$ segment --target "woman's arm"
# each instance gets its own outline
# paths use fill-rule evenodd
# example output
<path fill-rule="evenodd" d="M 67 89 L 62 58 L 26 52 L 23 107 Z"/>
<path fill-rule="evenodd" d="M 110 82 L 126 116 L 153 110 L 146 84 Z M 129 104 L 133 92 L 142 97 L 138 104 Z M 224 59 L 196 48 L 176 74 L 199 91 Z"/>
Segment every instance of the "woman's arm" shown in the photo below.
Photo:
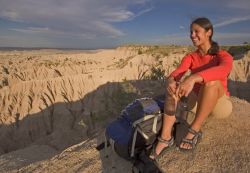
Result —
<path fill-rule="evenodd" d="M 179 95 L 179 81 L 185 73 L 191 66 L 192 61 L 192 57 L 191 54 L 187 54 L 182 60 L 181 63 L 177 68 L 177 69 L 172 72 L 168 78 L 167 82 L 168 80 L 167 92 L 172 95 L 175 95 L 176 99 Z M 193 81 L 193 79 L 189 81 Z"/>
<path fill-rule="evenodd" d="M 185 73 L 186 71 L 187 73 L 187 69 L 188 71 L 190 67 L 192 62 L 192 58 L 191 54 L 189 54 L 185 56 L 184 57 L 181 62 L 180 65 L 169 75 L 172 77 L 177 81 L 179 81 L 181 78 Z"/>
<path fill-rule="evenodd" d="M 203 70 L 197 73 L 199 75 L 203 78 L 204 82 L 212 81 L 216 80 L 225 79 L 229 74 L 232 68 L 233 57 L 228 53 L 225 51 L 220 51 L 218 55 L 217 55 L 219 59 L 219 63 L 218 66 L 216 66 L 209 68 L 205 70 Z"/>
<path fill-rule="evenodd" d="M 192 90 L 194 86 L 195 83 L 205 83 L 209 81 L 225 79 L 229 74 L 232 68 L 232 63 L 233 59 L 231 55 L 225 51 L 220 51 L 218 55 L 217 55 L 219 59 L 219 64 L 216 66 L 214 66 L 196 73 L 190 76 L 183 81 L 178 87 L 176 92 L 179 97 L 184 96 L 188 96 L 188 95 Z"/>
<path fill-rule="evenodd" d="M 188 77 L 182 82 L 179 85 L 176 91 L 177 95 L 180 97 L 185 96 L 187 97 L 193 89 L 195 83 L 201 83 L 203 82 L 203 78 L 199 75 L 198 74 L 194 74 Z"/>

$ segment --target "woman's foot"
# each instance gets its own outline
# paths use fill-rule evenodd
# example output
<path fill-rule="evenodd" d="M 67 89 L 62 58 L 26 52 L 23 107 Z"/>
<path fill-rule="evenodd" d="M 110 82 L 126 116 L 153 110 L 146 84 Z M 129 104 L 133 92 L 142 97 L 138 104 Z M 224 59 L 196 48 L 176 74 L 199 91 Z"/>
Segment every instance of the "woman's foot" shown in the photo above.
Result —
<path fill-rule="evenodd" d="M 174 139 L 175 138 L 171 137 L 168 139 L 164 139 L 160 137 L 158 137 L 158 141 L 156 146 L 154 147 L 153 148 L 152 153 L 151 151 L 150 158 L 154 160 L 155 160 L 161 155 L 168 149 L 172 147 L 174 143 Z"/>
<path fill-rule="evenodd" d="M 202 137 L 202 133 L 203 132 L 199 131 L 198 132 L 194 130 L 191 128 L 189 128 L 188 133 L 185 138 L 183 138 L 181 143 L 179 147 L 179 149 L 184 150 L 190 150 L 194 149 L 201 138 Z"/>

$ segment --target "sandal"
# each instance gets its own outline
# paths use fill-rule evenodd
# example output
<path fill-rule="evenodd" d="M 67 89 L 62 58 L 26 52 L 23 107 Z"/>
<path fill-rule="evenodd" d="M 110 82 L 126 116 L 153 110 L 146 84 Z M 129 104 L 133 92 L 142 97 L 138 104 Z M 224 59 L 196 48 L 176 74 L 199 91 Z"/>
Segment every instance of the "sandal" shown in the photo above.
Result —
<path fill-rule="evenodd" d="M 153 146 L 153 148 L 151 154 L 148 156 L 153 160 L 158 160 L 160 156 L 161 156 L 174 145 L 174 138 L 172 137 L 168 140 L 166 140 L 160 137 L 157 138 L 159 143 L 165 143 L 163 144 L 168 145 L 164 147 L 158 155 L 156 152 L 156 148 L 157 144 Z"/>
<path fill-rule="evenodd" d="M 191 128 L 190 129 L 189 127 L 188 132 L 194 135 L 193 138 L 189 139 L 183 138 L 181 142 L 181 144 L 188 144 L 192 147 L 190 148 L 184 148 L 179 146 L 179 149 L 182 151 L 189 151 L 195 149 L 198 143 L 199 143 L 202 136 L 202 132 L 201 131 L 197 132 Z"/>

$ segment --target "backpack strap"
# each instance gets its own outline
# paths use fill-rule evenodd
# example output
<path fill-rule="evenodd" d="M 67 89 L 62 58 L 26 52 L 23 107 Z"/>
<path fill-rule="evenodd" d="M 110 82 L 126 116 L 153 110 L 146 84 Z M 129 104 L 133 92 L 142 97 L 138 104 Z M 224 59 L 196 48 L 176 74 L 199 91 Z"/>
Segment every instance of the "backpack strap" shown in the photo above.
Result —
<path fill-rule="evenodd" d="M 162 116 L 162 115 L 160 112 L 159 114 L 155 115 L 153 124 L 152 129 L 152 131 L 155 135 L 157 132 L 157 128 L 158 118 Z"/>
<path fill-rule="evenodd" d="M 107 151 L 109 146 L 111 145 L 111 152 L 110 150 L 111 154 L 110 152 L 111 156 L 111 167 L 114 168 L 115 168 L 115 162 L 114 158 L 115 160 L 114 154 L 115 156 L 115 142 L 112 138 L 108 138 L 106 135 L 106 134 L 105 132 L 104 139 L 105 137 L 104 146 L 105 144 L 104 149 L 106 159 L 108 157 L 108 153 Z"/>
<path fill-rule="evenodd" d="M 143 150 L 139 155 L 138 157 L 133 164 L 132 171 L 132 173 L 164 173 L 164 172 L 160 167 L 158 163 L 154 160 L 153 160 L 147 155 L 145 150 Z"/>
<path fill-rule="evenodd" d="M 104 148 L 105 156 L 106 158 L 108 156 L 107 152 L 108 144 L 110 144 L 108 137 L 106 136 L 106 132 L 104 136 L 105 139 L 104 144 L 105 144 Z"/>
<path fill-rule="evenodd" d="M 150 119 L 155 117 L 157 115 L 147 115 L 143 117 L 135 121 L 134 121 L 132 125 L 134 126 L 132 127 L 136 127 L 136 125 L 142 122 Z"/>
<path fill-rule="evenodd" d="M 142 131 L 138 125 L 139 124 L 135 124 L 134 126 L 135 128 L 133 136 L 132 144 L 131 149 L 130 156 L 133 157 L 134 157 L 135 145 L 137 137 L 137 134 L 138 132 L 146 139 L 150 138 Z"/>
<path fill-rule="evenodd" d="M 152 118 L 154 118 L 153 124 L 152 127 L 152 132 L 156 134 L 157 132 L 157 126 L 158 118 L 162 116 L 163 115 L 159 112 L 158 114 L 154 115 L 147 115 L 141 118 L 133 123 L 133 127 L 135 127 L 140 123 L 144 121 L 148 120 Z M 148 137 L 144 137 L 147 139 L 148 139 Z"/>
<path fill-rule="evenodd" d="M 136 127 L 134 132 L 133 137 L 131 149 L 130 156 L 133 157 L 134 157 L 135 145 L 137 136 L 138 128 L 139 127 Z"/>
<path fill-rule="evenodd" d="M 130 156 L 133 157 L 134 157 L 135 147 L 136 140 L 137 138 L 137 134 L 138 132 L 146 139 L 150 138 L 141 130 L 139 126 L 136 126 L 135 129 L 133 136 L 132 144 L 131 149 Z"/>
<path fill-rule="evenodd" d="M 157 128 L 158 117 L 162 116 L 161 115 L 161 113 L 160 113 L 156 115 L 147 115 L 141 118 L 133 123 L 133 126 L 135 129 L 133 136 L 133 138 L 132 143 L 130 156 L 132 157 L 134 156 L 135 146 L 137 135 L 138 132 L 146 139 L 150 138 L 141 130 L 141 128 L 137 125 L 144 121 L 154 118 L 153 124 L 152 127 L 152 132 L 156 134 L 157 132 L 156 128 Z"/>

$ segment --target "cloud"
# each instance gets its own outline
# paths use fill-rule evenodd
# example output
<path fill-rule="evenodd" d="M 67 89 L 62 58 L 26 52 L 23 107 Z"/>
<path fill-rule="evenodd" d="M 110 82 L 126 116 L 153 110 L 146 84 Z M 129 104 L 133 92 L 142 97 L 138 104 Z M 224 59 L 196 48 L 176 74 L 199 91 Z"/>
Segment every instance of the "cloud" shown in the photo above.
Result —
<path fill-rule="evenodd" d="M 250 10 L 250 1 L 248 0 L 236 0 L 238 1 L 234 0 L 232 0 L 228 2 L 228 7 L 241 9 L 246 10 Z"/>
<path fill-rule="evenodd" d="M 95 0 L 52 0 L 54 1 L 48 0 L 1 0 L 0 5 L 0 18 L 11 21 L 15 21 L 24 24 L 29 27 L 19 29 L 17 28 L 11 29 L 19 32 L 42 33 L 54 33 L 79 36 L 88 34 L 92 37 L 116 37 L 123 36 L 125 33 L 117 28 L 112 24 L 115 22 L 122 22 L 131 20 L 140 15 L 151 10 L 151 8 L 148 4 L 149 0 L 107 0 L 103 1 Z M 129 8 L 132 6 L 141 6 L 145 8 L 134 11 Z M 46 30 L 38 30 L 42 28 Z"/>
<path fill-rule="evenodd" d="M 184 28 L 185 30 L 185 27 L 181 25 L 180 27 L 179 25 L 179 29 L 183 30 Z"/>
<path fill-rule="evenodd" d="M 223 0 L 217 1 L 219 0 L 213 0 L 205 1 L 199 4 L 198 5 L 197 0 L 189 0 L 188 3 L 191 3 L 193 5 L 208 6 L 212 7 L 216 9 L 221 10 L 222 8 L 225 9 L 229 8 L 232 9 L 236 9 L 249 10 L 250 8 L 250 1 L 248 0 Z M 183 0 L 179 0 L 179 1 L 183 3 Z M 176 1 L 178 0 L 174 0 Z"/>
<path fill-rule="evenodd" d="M 244 42 L 250 42 L 250 33 L 215 33 L 214 37 L 214 40 L 220 44 L 225 45 L 236 44 L 234 45 L 241 44 Z M 176 33 L 174 34 L 170 34 L 157 38 L 149 40 L 147 40 L 147 42 L 155 44 L 168 44 L 185 45 L 192 45 L 192 43 L 189 37 L 188 32 L 187 34 L 181 33 Z"/>
<path fill-rule="evenodd" d="M 50 29 L 46 27 L 46 28 L 31 27 L 29 27 L 26 29 L 12 28 L 10 30 L 21 32 L 26 33 L 42 33 L 50 31 L 48 30 Z"/>
<path fill-rule="evenodd" d="M 216 24 L 214 24 L 215 29 L 216 28 L 226 26 L 232 24 L 244 21 L 246 21 L 250 20 L 250 16 L 246 16 L 244 17 L 232 18 Z"/>
<path fill-rule="evenodd" d="M 55 37 L 61 37 L 65 38 L 66 37 L 87 39 L 92 39 L 96 38 L 96 35 L 89 33 L 81 33 L 65 32 L 61 30 L 52 30 L 46 27 L 47 28 L 32 27 L 28 27 L 23 29 L 17 28 L 11 28 L 8 30 L 13 31 L 20 32 L 27 35 L 31 35 L 30 36 L 34 35 L 38 36 L 38 33 L 40 36 Z M 119 32 L 118 30 L 117 32 Z"/>
<path fill-rule="evenodd" d="M 120 11 L 111 11 L 106 13 L 101 16 L 103 16 L 105 21 L 114 22 L 119 22 L 127 20 L 133 17 L 134 15 L 135 14 L 129 11 L 123 10 Z"/>
<path fill-rule="evenodd" d="M 184 45 L 191 44 L 190 38 L 189 38 L 188 34 L 182 33 L 177 33 L 173 34 L 168 34 L 164 36 L 154 39 L 150 40 L 149 42 L 156 44 L 169 44 Z"/>
<path fill-rule="evenodd" d="M 246 42 L 250 42 L 250 33 L 215 33 L 215 34 L 214 38 L 221 44 L 229 45 L 232 44 L 243 44 L 241 43 L 248 41 Z"/>
<path fill-rule="evenodd" d="M 216 33 L 215 36 L 217 39 L 228 39 L 243 38 L 250 39 L 250 33 Z"/>
<path fill-rule="evenodd" d="M 23 37 L 20 35 L 14 35 L 16 36 L 11 35 L 9 36 L 0 36 L 0 47 L 44 47 L 42 46 L 47 45 L 47 47 L 53 47 L 54 45 L 52 42 L 47 39 L 42 37 L 40 38 L 39 39 L 39 40 L 28 37 Z"/>

